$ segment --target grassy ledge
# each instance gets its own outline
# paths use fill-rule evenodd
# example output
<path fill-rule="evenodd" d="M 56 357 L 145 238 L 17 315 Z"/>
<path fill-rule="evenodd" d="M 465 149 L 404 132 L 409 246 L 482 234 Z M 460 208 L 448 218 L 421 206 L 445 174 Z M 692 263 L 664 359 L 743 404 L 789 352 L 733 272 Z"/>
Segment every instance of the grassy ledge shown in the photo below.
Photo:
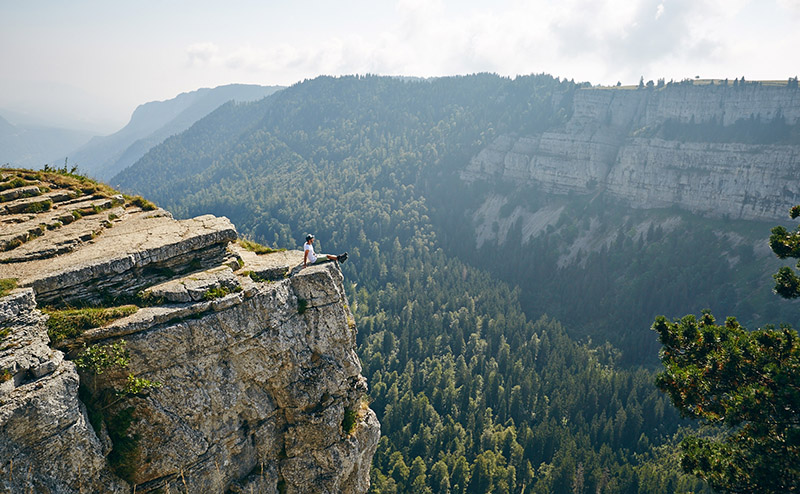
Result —
<path fill-rule="evenodd" d="M 232 289 L 225 287 L 218 287 L 212 288 L 206 291 L 203 296 L 204 300 L 212 300 L 224 297 L 231 293 L 243 291 L 240 285 Z"/>
<path fill-rule="evenodd" d="M 77 337 L 86 330 L 104 326 L 115 320 L 135 313 L 139 308 L 134 305 L 124 305 L 124 306 L 105 308 L 89 308 L 58 310 L 42 310 L 50 316 L 47 322 L 48 334 L 52 343 L 57 343 L 65 339 Z"/>
<path fill-rule="evenodd" d="M 141 196 L 131 196 L 123 195 L 126 202 L 126 204 L 136 206 L 145 211 L 151 211 L 157 209 L 157 206 L 152 202 L 146 199 Z"/>
<path fill-rule="evenodd" d="M 241 238 L 237 240 L 237 241 L 240 246 L 247 250 L 255 253 L 259 255 L 286 251 L 286 248 L 275 248 L 269 247 L 247 239 Z"/>

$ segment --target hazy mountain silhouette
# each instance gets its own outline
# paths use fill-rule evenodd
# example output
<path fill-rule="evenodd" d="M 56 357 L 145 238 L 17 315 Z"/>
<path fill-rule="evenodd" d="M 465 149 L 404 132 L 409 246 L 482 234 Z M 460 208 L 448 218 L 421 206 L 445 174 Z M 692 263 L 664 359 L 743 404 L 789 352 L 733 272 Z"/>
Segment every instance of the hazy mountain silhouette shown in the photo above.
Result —
<path fill-rule="evenodd" d="M 82 172 L 101 179 L 107 179 L 134 163 L 149 150 L 171 136 L 182 132 L 223 104 L 231 100 L 239 102 L 258 100 L 280 90 L 280 86 L 267 86 L 233 84 L 214 88 L 205 88 L 181 94 L 171 100 L 150 102 L 139 106 L 134 112 L 129 123 L 119 131 L 109 136 L 95 137 L 81 147 L 68 154 L 70 163 L 77 164 Z M 63 161 L 64 157 L 60 157 L 57 162 Z"/>
<path fill-rule="evenodd" d="M 68 149 L 73 149 L 88 142 L 92 133 L 84 131 L 43 126 L 23 125 L 15 125 L 0 116 L 0 165 L 7 165 L 26 168 L 39 168 L 46 163 L 50 163 L 53 156 L 65 153 Z"/>

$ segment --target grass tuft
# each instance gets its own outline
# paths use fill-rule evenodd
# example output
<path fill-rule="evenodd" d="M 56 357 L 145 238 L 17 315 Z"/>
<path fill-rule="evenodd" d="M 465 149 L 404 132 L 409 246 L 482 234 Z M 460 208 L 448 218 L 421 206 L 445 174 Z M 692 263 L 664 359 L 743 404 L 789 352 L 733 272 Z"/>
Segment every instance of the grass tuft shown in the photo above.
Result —
<path fill-rule="evenodd" d="M 270 281 L 269 280 L 259 275 L 253 271 L 246 271 L 242 273 L 248 276 L 249 276 L 251 280 L 258 283 L 266 282 Z"/>
<path fill-rule="evenodd" d="M 203 296 L 205 300 L 212 300 L 223 297 L 229 294 L 234 292 L 238 292 L 242 290 L 240 286 L 237 286 L 234 290 L 230 289 L 226 287 L 218 287 L 212 288 L 206 291 Z"/>
<path fill-rule="evenodd" d="M 125 305 L 125 306 L 106 308 L 91 308 L 56 310 L 44 310 L 50 317 L 47 322 L 48 334 L 52 343 L 57 343 L 65 339 L 77 337 L 86 330 L 104 326 L 115 320 L 135 313 L 139 309 L 134 305 Z"/>
<path fill-rule="evenodd" d="M 25 187 L 25 186 L 34 185 L 34 182 L 30 182 L 23 179 L 19 177 L 15 177 L 7 181 L 0 183 L 0 191 L 3 191 L 11 189 Z"/>
<path fill-rule="evenodd" d="M 284 248 L 275 248 L 269 247 L 247 239 L 241 238 L 236 242 L 245 249 L 260 255 L 263 254 L 267 254 L 277 252 L 282 252 L 287 250 Z"/>
<path fill-rule="evenodd" d="M 17 287 L 17 278 L 2 278 L 0 281 L 0 298 L 5 296 Z"/>
<path fill-rule="evenodd" d="M 35 202 L 28 205 L 22 212 L 25 213 L 35 214 L 50 210 L 53 204 L 52 200 L 48 199 L 44 201 Z"/>
<path fill-rule="evenodd" d="M 153 202 L 149 201 L 141 196 L 125 196 L 128 204 L 133 205 L 138 207 L 144 211 L 151 211 L 157 209 L 157 206 Z"/>

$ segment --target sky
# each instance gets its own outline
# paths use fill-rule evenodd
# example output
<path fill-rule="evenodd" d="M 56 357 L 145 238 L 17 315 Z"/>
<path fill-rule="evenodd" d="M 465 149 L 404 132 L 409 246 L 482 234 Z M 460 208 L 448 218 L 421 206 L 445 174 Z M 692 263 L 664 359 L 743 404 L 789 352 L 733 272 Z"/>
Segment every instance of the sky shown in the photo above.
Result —
<path fill-rule="evenodd" d="M 183 92 L 233 83 L 288 85 L 321 75 L 370 74 L 430 77 L 487 72 L 508 76 L 542 73 L 597 85 L 636 84 L 640 80 L 744 77 L 749 80 L 786 79 L 800 74 L 800 0 L 396 0 L 283 1 L 261 0 L 139 0 L 132 2 L 101 0 L 0 0 L 0 115 L 13 123 L 58 125 L 108 135 L 126 124 L 135 108 L 144 102 L 170 99 Z"/>

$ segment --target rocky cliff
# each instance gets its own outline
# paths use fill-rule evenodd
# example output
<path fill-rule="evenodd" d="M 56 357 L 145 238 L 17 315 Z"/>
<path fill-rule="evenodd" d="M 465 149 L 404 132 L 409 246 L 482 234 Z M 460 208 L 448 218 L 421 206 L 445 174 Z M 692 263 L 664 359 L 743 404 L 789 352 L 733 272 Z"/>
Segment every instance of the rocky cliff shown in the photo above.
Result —
<path fill-rule="evenodd" d="M 697 85 L 683 83 L 656 89 L 585 88 L 576 92 L 573 102 L 573 112 L 565 127 L 534 135 L 501 135 L 472 159 L 460 175 L 467 182 L 505 180 L 534 187 L 545 192 L 559 194 L 595 194 L 603 191 L 635 208 L 659 208 L 675 206 L 703 215 L 755 220 L 785 219 L 787 209 L 800 201 L 800 187 L 796 179 L 800 174 L 800 145 L 797 141 L 800 112 L 800 89 L 784 85 L 774 86 L 753 83 L 733 85 Z M 768 135 L 762 144 L 747 131 L 751 128 L 769 134 L 772 124 L 791 137 L 779 139 Z M 681 137 L 670 136 L 667 128 L 681 130 Z M 705 140 L 703 131 L 712 137 Z"/>
<path fill-rule="evenodd" d="M 105 187 L 71 175 L 2 170 L 0 174 L 0 291 L 0 456 L 0 491 L 56 493 L 89 492 L 365 492 L 369 484 L 369 468 L 379 435 L 379 423 L 366 402 L 366 385 L 355 350 L 355 324 L 345 298 L 339 265 L 330 263 L 299 270 L 302 252 L 275 252 L 258 255 L 244 247 L 228 219 L 206 216 L 180 222 L 140 198 L 123 197 Z"/>

